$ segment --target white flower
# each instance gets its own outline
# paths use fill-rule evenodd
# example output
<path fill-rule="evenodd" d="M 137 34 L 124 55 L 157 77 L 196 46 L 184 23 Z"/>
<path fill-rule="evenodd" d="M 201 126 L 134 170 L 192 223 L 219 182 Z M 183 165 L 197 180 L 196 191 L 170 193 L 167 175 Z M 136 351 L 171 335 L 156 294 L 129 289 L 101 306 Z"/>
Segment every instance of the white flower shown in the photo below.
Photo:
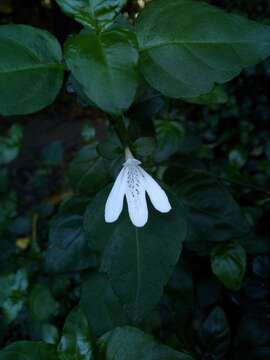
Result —
<path fill-rule="evenodd" d="M 154 207 L 159 211 L 163 213 L 169 212 L 171 208 L 168 198 L 165 192 L 151 176 L 139 166 L 141 162 L 135 159 L 129 150 L 130 149 L 126 149 L 126 160 L 118 176 L 108 197 L 105 207 L 105 222 L 110 223 L 116 221 L 119 217 L 122 211 L 123 207 L 124 196 L 126 196 L 128 207 L 129 216 L 133 224 L 138 227 L 141 227 L 145 225 L 148 219 L 148 211 L 146 199 L 146 191 Z"/>

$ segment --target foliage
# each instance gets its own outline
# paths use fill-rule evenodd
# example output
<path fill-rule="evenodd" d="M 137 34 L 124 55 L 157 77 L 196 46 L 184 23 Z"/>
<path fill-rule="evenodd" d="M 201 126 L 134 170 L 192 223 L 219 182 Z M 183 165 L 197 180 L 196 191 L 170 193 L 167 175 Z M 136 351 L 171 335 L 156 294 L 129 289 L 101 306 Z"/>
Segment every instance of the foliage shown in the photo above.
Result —
<path fill-rule="evenodd" d="M 14 21 L 9 18 L 11 2 L 0 9 L 5 15 L 0 26 L 0 127 L 0 323 L 0 360 L 18 359 L 103 360 L 150 359 L 154 360 L 239 359 L 261 360 L 270 358 L 269 298 L 270 294 L 269 187 L 270 144 L 267 128 L 269 120 L 269 96 L 268 92 L 270 44 L 270 28 L 261 13 L 264 1 L 249 2 L 237 1 L 153 0 L 149 4 L 118 0 L 55 0 L 46 11 L 69 24 L 62 35 L 50 25 L 37 27 L 30 21 Z M 149 220 L 143 228 L 137 228 L 130 222 L 126 204 L 120 218 L 112 224 L 104 223 L 104 208 L 112 183 L 121 169 L 127 146 L 165 190 L 172 206 L 171 212 L 161 214 L 149 205 Z M 32 124 L 52 116 L 54 122 L 68 124 L 68 119 L 61 120 L 60 109 L 66 106 L 67 118 L 82 114 L 86 124 L 77 131 L 77 119 L 71 128 L 69 142 L 78 135 L 79 141 L 69 147 L 60 135 L 29 149 L 28 144 L 38 135 L 31 133 Z"/>

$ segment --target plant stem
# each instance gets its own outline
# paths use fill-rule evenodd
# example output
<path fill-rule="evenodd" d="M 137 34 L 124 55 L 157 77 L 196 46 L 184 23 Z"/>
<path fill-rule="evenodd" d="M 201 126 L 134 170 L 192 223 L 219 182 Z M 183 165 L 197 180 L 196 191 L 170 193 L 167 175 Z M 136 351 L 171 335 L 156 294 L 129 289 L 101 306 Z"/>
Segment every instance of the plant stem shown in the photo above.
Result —
<path fill-rule="evenodd" d="M 32 227 L 32 249 L 37 252 L 40 252 L 40 248 L 38 243 L 37 240 L 37 228 L 38 218 L 38 214 L 34 214 L 33 216 Z"/>
<path fill-rule="evenodd" d="M 129 147 L 127 148 L 132 148 L 132 142 L 129 137 L 129 135 L 124 123 L 123 117 L 111 117 L 111 122 L 115 131 L 116 132 L 118 137 L 124 148 Z"/>

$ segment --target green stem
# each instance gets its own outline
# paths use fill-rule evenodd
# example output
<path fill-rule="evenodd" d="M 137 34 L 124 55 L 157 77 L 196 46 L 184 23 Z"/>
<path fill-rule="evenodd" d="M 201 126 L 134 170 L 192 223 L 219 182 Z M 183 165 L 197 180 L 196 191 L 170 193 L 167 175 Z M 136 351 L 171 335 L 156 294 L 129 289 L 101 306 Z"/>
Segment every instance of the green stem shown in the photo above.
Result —
<path fill-rule="evenodd" d="M 34 214 L 33 216 L 32 229 L 32 249 L 37 252 L 40 252 L 40 248 L 37 239 L 37 228 L 38 218 L 38 214 Z"/>
<path fill-rule="evenodd" d="M 115 118 L 116 117 L 111 117 L 110 119 L 114 129 L 120 141 L 124 147 L 124 148 L 129 147 L 127 148 L 132 148 L 132 142 L 129 137 L 129 135 L 124 123 L 123 117 L 119 117 Z"/>

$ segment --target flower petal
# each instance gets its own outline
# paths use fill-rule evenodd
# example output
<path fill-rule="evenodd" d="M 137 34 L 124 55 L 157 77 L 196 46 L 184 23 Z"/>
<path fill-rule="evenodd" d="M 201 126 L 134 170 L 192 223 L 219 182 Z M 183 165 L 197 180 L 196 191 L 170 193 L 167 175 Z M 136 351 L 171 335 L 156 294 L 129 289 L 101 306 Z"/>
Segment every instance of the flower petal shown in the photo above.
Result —
<path fill-rule="evenodd" d="M 105 220 L 108 224 L 109 223 L 116 221 L 120 215 L 122 211 L 123 207 L 123 203 L 126 187 L 127 182 L 126 175 L 126 170 L 124 167 L 120 172 L 116 179 L 111 191 L 107 199 L 105 207 Z"/>
<path fill-rule="evenodd" d="M 160 186 L 146 171 L 141 168 L 140 169 L 140 170 L 143 174 L 146 192 L 147 192 L 154 207 L 159 211 L 163 213 L 167 213 L 171 210 L 171 206 L 167 196 L 165 192 Z"/>
<path fill-rule="evenodd" d="M 146 223 L 148 219 L 148 212 L 146 198 L 144 183 L 142 175 L 139 170 L 138 166 L 128 166 L 127 169 L 127 180 L 128 180 L 127 184 L 126 195 L 127 199 L 129 216 L 133 224 L 138 227 L 143 227 Z"/>

